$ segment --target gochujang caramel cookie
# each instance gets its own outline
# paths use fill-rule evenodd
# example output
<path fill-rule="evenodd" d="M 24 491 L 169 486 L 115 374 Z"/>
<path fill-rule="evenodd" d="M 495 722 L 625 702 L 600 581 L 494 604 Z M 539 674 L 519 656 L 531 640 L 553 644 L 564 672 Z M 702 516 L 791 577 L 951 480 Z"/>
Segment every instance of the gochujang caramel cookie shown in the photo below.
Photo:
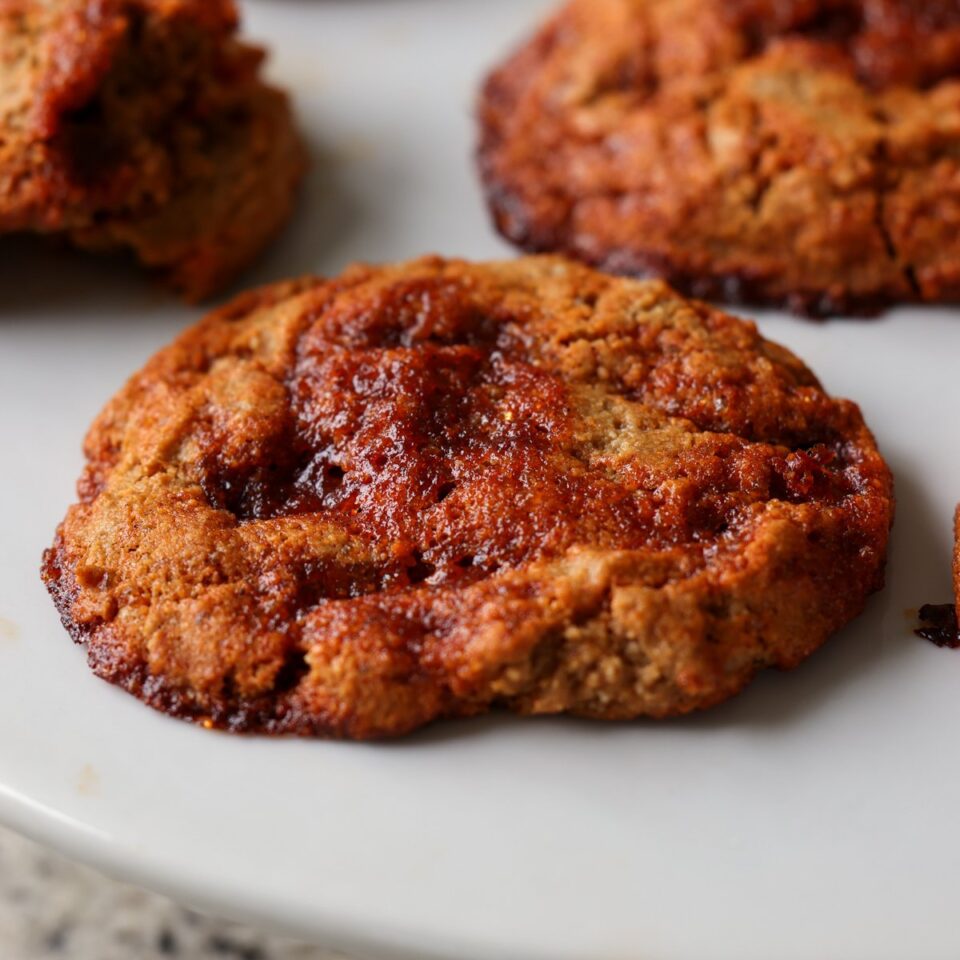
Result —
<path fill-rule="evenodd" d="M 162 710 L 231 729 L 365 737 L 401 734 L 433 719 L 505 707 L 525 714 L 565 712 L 608 719 L 682 714 L 729 698 L 765 666 L 793 667 L 860 611 L 868 594 L 880 587 L 893 505 L 890 475 L 855 404 L 828 396 L 800 360 L 759 336 L 754 325 L 680 297 L 663 283 L 615 279 L 552 257 L 483 265 L 433 259 L 385 268 L 355 267 L 334 281 L 307 279 L 254 291 L 208 317 L 151 360 L 106 407 L 88 435 L 80 492 L 45 559 L 43 575 L 70 633 L 86 645 L 93 670 Z"/>
<path fill-rule="evenodd" d="M 236 40 L 237 15 L 232 0 L 0 0 L 0 233 L 29 232 L 61 234 L 76 246 L 96 250 L 128 250 L 192 300 L 214 293 L 255 256 L 288 218 L 305 160 L 286 97 L 259 79 L 262 51 Z"/>
<path fill-rule="evenodd" d="M 663 276 L 694 296 L 781 304 L 812 314 L 871 311 L 889 302 L 957 300 L 960 285 L 960 4 L 881 0 L 573 0 L 552 17 L 529 42 L 491 75 L 480 98 L 481 168 L 495 221 L 506 237 L 532 251 L 561 251 L 615 272 Z"/>

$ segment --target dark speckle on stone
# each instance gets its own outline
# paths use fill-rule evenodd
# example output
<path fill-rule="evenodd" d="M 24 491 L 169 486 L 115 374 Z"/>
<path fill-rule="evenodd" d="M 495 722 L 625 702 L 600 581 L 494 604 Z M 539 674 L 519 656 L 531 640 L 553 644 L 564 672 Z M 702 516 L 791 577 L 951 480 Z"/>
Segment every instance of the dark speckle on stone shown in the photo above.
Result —
<path fill-rule="evenodd" d="M 157 939 L 157 949 L 160 954 L 166 956 L 177 956 L 179 953 L 179 945 L 175 934 L 168 928 L 164 927 L 159 933 Z"/>
<path fill-rule="evenodd" d="M 51 930 L 44 938 L 44 943 L 47 949 L 52 953 L 59 953 L 63 951 L 67 941 L 69 931 L 66 925 L 60 925 Z"/>
<path fill-rule="evenodd" d="M 211 951 L 221 956 L 237 958 L 237 960 L 268 960 L 267 956 L 259 946 L 249 946 L 241 944 L 227 937 L 220 935 L 213 935 L 208 939 L 207 944 Z"/>

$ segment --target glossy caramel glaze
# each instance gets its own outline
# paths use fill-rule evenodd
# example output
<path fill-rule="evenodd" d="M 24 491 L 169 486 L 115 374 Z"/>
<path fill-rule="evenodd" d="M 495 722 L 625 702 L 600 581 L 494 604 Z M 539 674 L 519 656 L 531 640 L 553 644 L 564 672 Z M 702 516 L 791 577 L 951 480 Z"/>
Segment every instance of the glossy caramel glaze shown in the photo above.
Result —
<path fill-rule="evenodd" d="M 918 636 L 931 642 L 940 647 L 947 647 L 953 649 L 960 647 L 960 632 L 957 619 L 955 604 L 926 604 L 920 608 L 919 617 L 922 625 L 915 631 Z"/>
<path fill-rule="evenodd" d="M 433 259 L 382 269 L 357 267 L 335 281 L 306 280 L 256 291 L 215 313 L 154 358 L 108 406 L 90 432 L 80 493 L 45 560 L 45 578 L 74 637 L 87 643 L 93 669 L 163 709 L 234 728 L 364 737 L 402 733 L 438 716 L 473 713 L 500 704 L 525 712 L 574 712 L 597 717 L 664 716 L 706 706 L 736 692 L 763 665 L 793 666 L 857 611 L 880 582 L 893 506 L 890 477 L 854 404 L 829 397 L 794 356 L 761 339 L 752 325 L 679 297 L 662 284 L 618 280 L 547 258 L 478 266 Z"/>

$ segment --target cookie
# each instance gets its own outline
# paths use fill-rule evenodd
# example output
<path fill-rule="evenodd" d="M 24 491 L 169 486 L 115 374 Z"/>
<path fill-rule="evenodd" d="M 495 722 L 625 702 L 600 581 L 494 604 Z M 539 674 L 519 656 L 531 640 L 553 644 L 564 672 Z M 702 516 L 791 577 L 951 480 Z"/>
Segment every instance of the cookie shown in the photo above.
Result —
<path fill-rule="evenodd" d="M 694 296 L 788 307 L 806 314 L 870 313 L 889 303 L 956 301 L 960 293 L 960 7 L 950 2 L 920 4 L 892 0 L 572 0 L 488 78 L 480 97 L 480 166 L 494 220 L 504 236 L 529 251 L 559 251 L 617 273 L 662 276 Z"/>
<path fill-rule="evenodd" d="M 0 233 L 32 232 L 62 235 L 78 247 L 100 251 L 129 251 L 189 299 L 202 299 L 218 291 L 259 253 L 289 217 L 306 158 L 285 95 L 260 81 L 262 51 L 237 40 L 236 7 L 227 0 L 0 0 Z"/>
<path fill-rule="evenodd" d="M 432 720 L 504 707 L 524 714 L 567 713 L 598 718 L 667 717 L 710 706 L 735 694 L 764 666 L 794 667 L 862 609 L 866 597 L 881 586 L 893 500 L 890 474 L 855 404 L 829 396 L 798 358 L 760 336 L 753 325 L 679 296 L 663 283 L 612 278 L 555 257 L 481 265 L 434 259 L 381 268 L 357 266 L 335 280 L 304 279 L 251 292 L 206 318 L 153 358 L 106 407 L 88 434 L 80 491 L 45 558 L 43 576 L 70 633 L 86 646 L 93 670 L 161 710 L 230 729 L 363 738 L 402 734 Z"/>
<path fill-rule="evenodd" d="M 945 604 L 925 604 L 919 610 L 918 617 L 921 625 L 915 630 L 916 634 L 940 647 L 955 649 L 960 648 L 960 628 L 958 622 L 957 610 L 960 606 L 960 504 L 954 512 L 954 542 L 952 562 L 952 573 L 954 602 Z"/>

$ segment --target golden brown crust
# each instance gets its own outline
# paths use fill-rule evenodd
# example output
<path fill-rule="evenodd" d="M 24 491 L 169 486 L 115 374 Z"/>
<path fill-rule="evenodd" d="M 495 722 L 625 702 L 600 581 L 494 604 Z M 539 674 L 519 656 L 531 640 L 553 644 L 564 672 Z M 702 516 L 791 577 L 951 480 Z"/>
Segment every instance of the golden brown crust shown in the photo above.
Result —
<path fill-rule="evenodd" d="M 190 299 L 201 299 L 221 288 L 256 255 L 288 218 L 305 160 L 286 97 L 260 81 L 261 50 L 236 41 L 236 10 L 231 0 L 0 0 L 0 232 L 31 231 L 66 235 L 75 245 L 94 250 L 130 250 Z"/>
<path fill-rule="evenodd" d="M 698 296 L 786 305 L 807 313 L 869 312 L 891 301 L 956 301 L 960 292 L 960 11 L 953 2 L 919 4 L 886 0 L 571 0 L 524 47 L 491 74 L 480 98 L 480 165 L 494 217 L 503 235 L 530 251 L 560 251 L 615 272 L 660 275 Z"/>
<path fill-rule="evenodd" d="M 336 281 L 304 280 L 253 291 L 210 316 L 152 359 L 107 406 L 89 433 L 79 503 L 71 508 L 45 561 L 44 576 L 70 632 L 86 644 L 94 670 L 164 710 L 235 729 L 365 737 L 400 734 L 440 716 L 468 715 L 500 705 L 525 713 L 567 712 L 601 718 L 674 715 L 711 705 L 737 692 L 764 666 L 792 667 L 861 610 L 866 596 L 880 586 L 893 504 L 890 475 L 855 404 L 829 397 L 797 358 L 760 337 L 753 325 L 678 296 L 662 283 L 618 280 L 556 258 L 484 265 L 433 259 L 384 268 L 354 267 Z"/>

